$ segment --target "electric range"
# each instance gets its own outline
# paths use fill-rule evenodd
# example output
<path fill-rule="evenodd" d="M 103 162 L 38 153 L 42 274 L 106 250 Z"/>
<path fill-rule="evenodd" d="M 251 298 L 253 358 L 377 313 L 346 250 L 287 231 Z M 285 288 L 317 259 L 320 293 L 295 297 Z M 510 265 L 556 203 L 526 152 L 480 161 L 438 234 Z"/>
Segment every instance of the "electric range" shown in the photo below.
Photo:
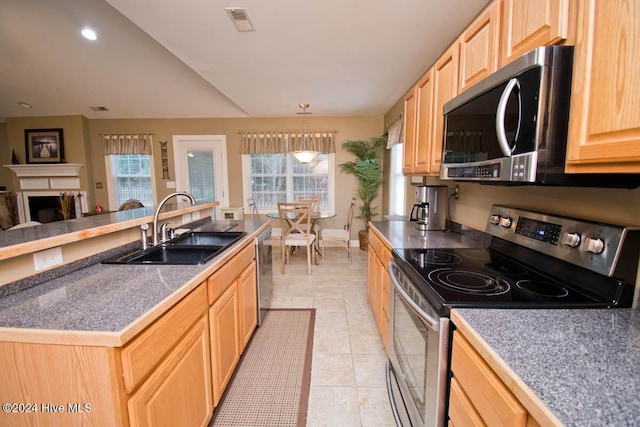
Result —
<path fill-rule="evenodd" d="M 448 316 L 451 307 L 522 308 L 600 308 L 628 307 L 632 305 L 640 248 L 640 229 L 599 223 L 496 205 L 492 207 L 485 231 L 493 236 L 489 248 L 479 249 L 464 248 L 448 249 L 397 249 L 393 251 L 394 260 L 416 289 L 442 316 Z"/>

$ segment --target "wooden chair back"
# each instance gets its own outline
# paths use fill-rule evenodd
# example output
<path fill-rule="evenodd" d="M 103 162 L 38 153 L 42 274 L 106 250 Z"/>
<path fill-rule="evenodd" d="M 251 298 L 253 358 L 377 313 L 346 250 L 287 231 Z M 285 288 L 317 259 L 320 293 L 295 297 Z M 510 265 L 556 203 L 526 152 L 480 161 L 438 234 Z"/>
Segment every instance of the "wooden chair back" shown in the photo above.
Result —
<path fill-rule="evenodd" d="M 311 203 L 307 202 L 278 202 L 278 210 L 283 232 L 283 239 L 285 240 L 292 233 L 297 233 L 301 235 L 295 237 L 309 237 L 311 230 L 312 219 L 311 217 L 313 209 Z"/>
<path fill-rule="evenodd" d="M 317 194 L 308 195 L 304 194 L 296 194 L 296 202 L 305 203 L 312 203 L 312 212 L 319 214 L 320 210 L 321 196 Z"/>

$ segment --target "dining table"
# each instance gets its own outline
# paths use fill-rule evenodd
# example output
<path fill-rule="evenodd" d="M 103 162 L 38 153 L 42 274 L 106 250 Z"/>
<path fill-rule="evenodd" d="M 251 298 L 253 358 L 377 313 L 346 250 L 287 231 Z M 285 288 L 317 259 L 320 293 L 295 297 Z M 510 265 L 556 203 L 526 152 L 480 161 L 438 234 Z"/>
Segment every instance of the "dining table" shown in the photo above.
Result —
<path fill-rule="evenodd" d="M 311 230 L 315 230 L 315 226 L 319 220 L 331 218 L 338 216 L 336 213 L 331 213 L 327 211 L 323 211 L 317 212 L 312 212 L 311 217 L 312 221 L 311 226 Z M 319 249 L 319 241 L 318 244 L 314 245 L 316 264 L 319 264 L 321 259 L 322 259 L 322 255 Z M 266 213 L 266 217 L 273 219 L 280 219 L 280 214 L 276 211 Z M 295 253 L 295 245 L 291 250 L 291 254 Z M 296 219 L 290 215 L 287 215 L 292 219 Z M 316 239 L 319 239 L 319 235 L 316 235 Z"/>

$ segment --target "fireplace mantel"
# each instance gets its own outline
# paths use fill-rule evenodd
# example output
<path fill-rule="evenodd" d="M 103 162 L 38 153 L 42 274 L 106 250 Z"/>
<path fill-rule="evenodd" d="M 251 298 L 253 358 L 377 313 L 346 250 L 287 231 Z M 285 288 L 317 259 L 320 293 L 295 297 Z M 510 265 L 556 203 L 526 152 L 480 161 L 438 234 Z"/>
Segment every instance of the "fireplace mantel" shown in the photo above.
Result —
<path fill-rule="evenodd" d="M 10 169 L 15 173 L 18 178 L 25 177 L 78 177 L 83 164 L 60 163 L 58 164 L 19 164 L 5 165 L 3 166 Z"/>

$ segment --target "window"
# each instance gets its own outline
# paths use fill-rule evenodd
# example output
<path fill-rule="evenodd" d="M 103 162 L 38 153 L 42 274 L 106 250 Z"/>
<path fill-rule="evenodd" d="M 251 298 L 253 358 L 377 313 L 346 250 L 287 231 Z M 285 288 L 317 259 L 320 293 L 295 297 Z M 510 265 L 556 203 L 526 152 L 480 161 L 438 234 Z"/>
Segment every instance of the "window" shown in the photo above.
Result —
<path fill-rule="evenodd" d="M 147 155 L 111 155 L 106 157 L 107 165 L 107 170 L 110 174 L 109 189 L 110 208 L 115 211 L 124 201 L 131 199 L 139 200 L 145 206 L 154 206 L 153 192 L 151 156 Z"/>
<path fill-rule="evenodd" d="M 390 174 L 389 215 L 404 215 L 405 211 L 405 178 L 402 172 L 402 168 L 403 144 L 394 144 L 391 149 Z"/>
<path fill-rule="evenodd" d="M 265 212 L 277 210 L 277 201 L 295 201 L 296 195 L 301 194 L 319 194 L 321 198 L 320 210 L 330 212 L 334 212 L 334 154 L 318 154 L 314 160 L 308 164 L 302 164 L 291 155 L 283 153 L 276 154 L 253 154 L 243 155 L 243 174 L 245 178 L 245 199 L 253 197 L 260 212 Z"/>

